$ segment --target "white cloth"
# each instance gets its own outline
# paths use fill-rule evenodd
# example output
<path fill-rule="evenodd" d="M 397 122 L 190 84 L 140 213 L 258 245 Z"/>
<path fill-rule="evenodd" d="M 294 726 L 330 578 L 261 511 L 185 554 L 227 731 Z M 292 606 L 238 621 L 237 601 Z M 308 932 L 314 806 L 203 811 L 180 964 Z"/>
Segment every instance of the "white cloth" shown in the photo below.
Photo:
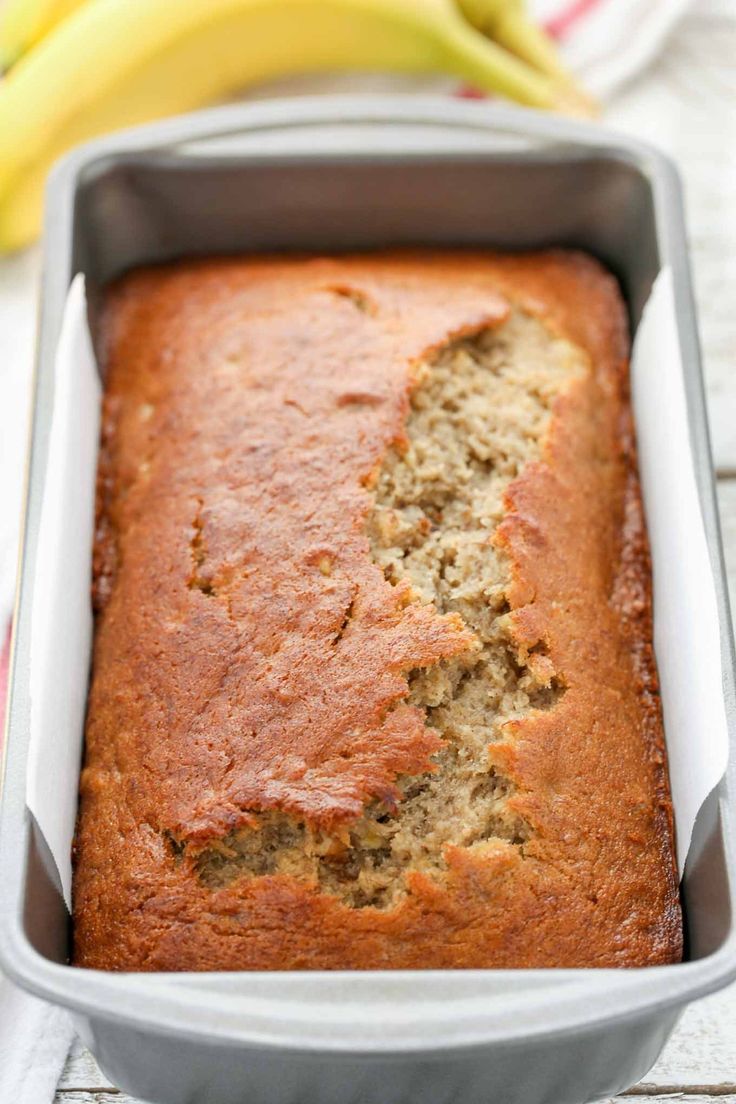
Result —
<path fill-rule="evenodd" d="M 36 248 L 0 262 L 0 638 L 4 635 L 13 597 L 19 510 L 22 489 L 40 256 Z M 689 0 L 531 0 L 532 10 L 558 31 L 564 53 L 587 87 L 598 97 L 609 98 L 651 61 L 686 8 Z M 73 1031 L 66 1014 L 16 990 L 0 977 L 0 1100 L 23 1104 L 50 1104 Z M 618 125 L 656 140 L 671 137 L 673 149 L 687 160 L 682 133 L 683 96 L 688 97 L 687 80 L 700 91 L 702 75 L 689 71 L 685 62 L 680 93 L 666 96 L 661 87 L 667 82 L 657 74 L 638 85 L 630 85 L 619 108 L 614 100 L 610 114 Z M 318 78 L 268 87 L 269 95 L 279 91 L 314 91 L 383 89 L 397 86 L 386 78 L 356 78 L 331 81 Z M 694 9 L 708 18 L 731 17 L 736 26 L 732 0 L 699 0 Z M 726 127 L 729 110 L 719 92 L 707 108 L 700 97 L 700 110 L 707 110 Z M 729 208 L 730 221 L 719 232 L 733 243 L 732 256 L 736 258 L 736 219 Z M 420 81 L 413 88 L 448 88 L 447 82 Z M 731 80 L 730 120 L 736 119 L 736 91 Z M 711 134 L 713 158 L 719 138 L 713 127 L 702 127 Z M 711 61 L 704 53 L 692 63 L 707 68 Z M 720 141 L 719 150 L 733 149 L 733 142 Z M 727 197 L 733 195 L 733 167 Z M 412 82 L 401 82 L 401 87 L 411 90 Z"/>
<path fill-rule="evenodd" d="M 0 1100 L 20 1104 L 50 1104 L 54 1097 L 56 1086 L 73 1038 L 71 1021 L 66 1013 L 20 991 L 0 975 Z"/>
<path fill-rule="evenodd" d="M 539 20 L 560 38 L 565 59 L 587 89 L 596 97 L 606 100 L 627 81 L 644 68 L 659 51 L 665 39 L 687 8 L 691 6 L 692 0 L 587 0 L 563 4 L 556 0 L 531 0 L 530 7 Z"/>

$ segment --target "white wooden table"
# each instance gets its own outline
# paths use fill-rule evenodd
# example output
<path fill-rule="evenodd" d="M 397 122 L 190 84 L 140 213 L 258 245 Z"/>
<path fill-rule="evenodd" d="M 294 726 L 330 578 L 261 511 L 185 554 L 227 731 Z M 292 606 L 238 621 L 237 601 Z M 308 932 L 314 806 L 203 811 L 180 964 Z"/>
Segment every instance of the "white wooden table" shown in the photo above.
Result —
<path fill-rule="evenodd" d="M 698 0 L 672 38 L 660 61 L 618 100 L 608 116 L 608 122 L 662 145 L 676 158 L 684 174 L 705 358 L 713 438 L 732 600 L 736 609 L 736 307 L 733 300 L 736 287 L 736 19 L 736 0 Z M 736 986 L 688 1008 L 663 1055 L 645 1081 L 631 1088 L 620 1100 L 647 1097 L 653 1102 L 679 1097 L 693 1104 L 736 1104 Z M 138 1104 L 108 1084 L 85 1049 L 77 1045 L 69 1058 L 58 1089 L 56 1104 Z"/>

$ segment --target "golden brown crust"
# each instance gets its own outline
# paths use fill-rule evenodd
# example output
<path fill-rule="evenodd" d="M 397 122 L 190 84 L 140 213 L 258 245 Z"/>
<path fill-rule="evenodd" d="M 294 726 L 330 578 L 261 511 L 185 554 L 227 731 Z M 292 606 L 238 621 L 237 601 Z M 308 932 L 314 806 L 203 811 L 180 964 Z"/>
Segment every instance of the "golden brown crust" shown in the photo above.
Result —
<path fill-rule="evenodd" d="M 81 965 L 113 969 L 227 969 L 602 966 L 672 962 L 681 956 L 681 927 L 662 730 L 653 653 L 649 569 L 627 396 L 625 316 L 613 279 L 580 254 L 553 252 L 517 257 L 470 253 L 383 254 L 334 260 L 280 259 L 208 261 L 134 273 L 111 291 L 103 331 L 108 372 L 95 564 L 98 617 L 75 871 L 75 961 Z M 217 889 L 203 884 L 194 865 L 197 848 L 272 809 L 328 829 L 357 816 L 371 799 L 397 802 L 396 776 L 430 770 L 438 736 L 405 701 L 407 671 L 462 652 L 469 640 L 460 620 L 409 601 L 406 587 L 389 585 L 370 557 L 364 529 L 372 479 L 390 445 L 401 439 L 415 363 L 455 336 L 500 323 L 511 302 L 534 314 L 589 355 L 593 371 L 557 399 L 541 462 L 529 465 L 507 490 L 507 512 L 494 538 L 512 564 L 510 603 L 516 640 L 543 643 L 567 689 L 553 709 L 508 722 L 491 755 L 516 788 L 510 802 L 534 831 L 521 848 L 497 839 L 479 853 L 450 847 L 444 878 L 409 873 L 409 892 L 395 907 L 356 909 L 289 876 L 242 878 Z"/>

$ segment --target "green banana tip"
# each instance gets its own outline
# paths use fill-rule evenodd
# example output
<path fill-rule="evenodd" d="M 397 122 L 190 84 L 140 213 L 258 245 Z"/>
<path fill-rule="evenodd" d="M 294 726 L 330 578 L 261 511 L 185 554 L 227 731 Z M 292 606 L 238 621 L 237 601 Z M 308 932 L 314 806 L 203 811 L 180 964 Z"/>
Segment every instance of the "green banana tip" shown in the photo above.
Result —
<path fill-rule="evenodd" d="M 10 50 L 0 47 L 0 78 L 5 78 L 22 55 L 23 50 L 17 49 Z"/>

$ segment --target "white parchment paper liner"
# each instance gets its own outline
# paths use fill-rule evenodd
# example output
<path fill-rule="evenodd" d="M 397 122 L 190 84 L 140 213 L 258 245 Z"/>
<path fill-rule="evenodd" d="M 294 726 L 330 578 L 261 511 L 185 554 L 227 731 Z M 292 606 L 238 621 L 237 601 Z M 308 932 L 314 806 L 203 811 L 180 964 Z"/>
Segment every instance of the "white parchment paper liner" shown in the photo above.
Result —
<path fill-rule="evenodd" d="M 671 274 L 661 271 L 638 329 L 632 360 L 632 394 L 637 430 L 641 478 L 653 561 L 655 634 L 677 835 L 678 866 L 682 873 L 697 812 L 726 769 L 728 742 L 722 686 L 719 623 L 712 569 L 702 520 L 690 446 L 682 366 L 676 329 Z M 26 801 L 54 856 L 67 906 L 71 903 L 71 847 L 75 820 L 92 632 L 90 589 L 96 462 L 99 432 L 100 385 L 88 330 L 83 277 L 77 276 L 69 292 L 55 366 L 54 406 L 37 559 L 31 645 L 31 731 Z"/>
<path fill-rule="evenodd" d="M 87 323 L 84 277 L 77 275 L 68 294 L 55 362 L 54 401 L 35 573 L 30 662 L 31 727 L 27 777 L 27 805 L 40 828 L 56 864 L 67 907 L 71 905 L 71 848 L 74 830 L 93 628 L 91 604 L 91 553 L 94 531 L 96 469 L 100 426 L 101 387 Z"/>

